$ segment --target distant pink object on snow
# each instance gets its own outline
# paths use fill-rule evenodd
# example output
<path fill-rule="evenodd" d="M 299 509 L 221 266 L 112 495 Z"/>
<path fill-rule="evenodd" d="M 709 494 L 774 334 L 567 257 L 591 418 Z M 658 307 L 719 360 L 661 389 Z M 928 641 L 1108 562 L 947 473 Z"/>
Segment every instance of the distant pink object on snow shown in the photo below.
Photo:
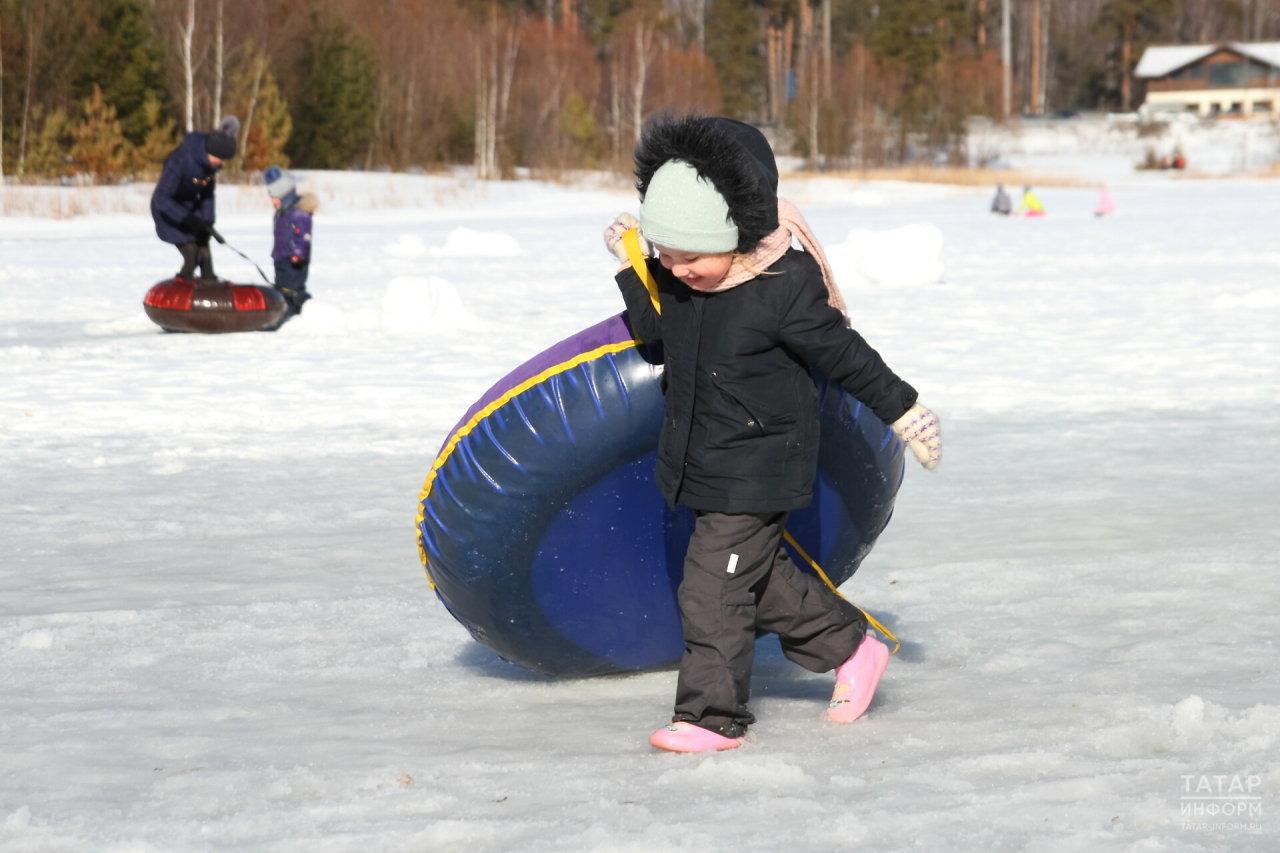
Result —
<path fill-rule="evenodd" d="M 1110 193 L 1108 189 L 1104 188 L 1100 192 L 1098 206 L 1094 214 L 1100 217 L 1110 215 L 1115 212 L 1115 207 Z"/>

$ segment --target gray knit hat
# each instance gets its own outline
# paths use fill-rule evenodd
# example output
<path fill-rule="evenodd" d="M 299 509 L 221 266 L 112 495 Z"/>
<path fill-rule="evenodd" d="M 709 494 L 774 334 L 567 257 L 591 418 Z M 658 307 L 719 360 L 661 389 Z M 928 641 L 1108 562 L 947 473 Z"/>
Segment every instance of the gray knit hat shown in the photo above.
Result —
<path fill-rule="evenodd" d="M 648 185 L 640 211 L 640 231 L 649 242 L 672 250 L 701 253 L 717 253 L 734 251 L 738 246 L 739 232 L 731 218 L 728 204 L 711 182 L 701 177 L 693 166 L 681 160 L 672 159 L 658 168 Z"/>

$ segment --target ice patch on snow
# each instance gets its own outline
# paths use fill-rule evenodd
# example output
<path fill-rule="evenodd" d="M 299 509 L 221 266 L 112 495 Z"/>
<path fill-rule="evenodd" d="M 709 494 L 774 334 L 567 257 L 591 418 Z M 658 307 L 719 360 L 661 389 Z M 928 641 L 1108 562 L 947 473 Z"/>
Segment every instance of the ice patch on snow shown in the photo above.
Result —
<path fill-rule="evenodd" d="M 852 276 L 866 283 L 889 286 L 917 286 L 943 281 L 945 270 L 942 258 L 943 234 L 937 227 L 928 223 L 918 223 L 887 231 L 874 231 L 867 229 L 853 229 L 843 243 L 829 247 L 827 253 L 838 280 Z"/>
<path fill-rule="evenodd" d="M 459 227 L 451 231 L 443 247 L 431 247 L 427 252 L 434 257 L 460 257 L 464 256 L 503 257 L 525 254 L 518 241 L 510 235 L 499 232 L 480 231 L 464 227 Z"/>
<path fill-rule="evenodd" d="M 436 332 L 475 327 L 476 320 L 463 304 L 457 289 L 452 283 L 437 277 L 398 277 L 389 282 L 380 303 L 380 324 L 383 331 L 391 333 L 413 333 Z"/>

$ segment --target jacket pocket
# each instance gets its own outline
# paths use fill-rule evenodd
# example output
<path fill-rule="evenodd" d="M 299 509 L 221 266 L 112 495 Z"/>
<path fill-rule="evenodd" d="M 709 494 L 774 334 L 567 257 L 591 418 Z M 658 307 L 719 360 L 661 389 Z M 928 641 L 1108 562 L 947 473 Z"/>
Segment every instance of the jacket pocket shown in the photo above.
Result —
<path fill-rule="evenodd" d="M 717 411 L 720 427 L 708 443 L 708 460 L 720 473 L 749 477 L 784 477 L 799 445 L 799 432 L 796 414 L 775 410 L 731 390 L 713 372 L 712 380 L 723 401 Z"/>

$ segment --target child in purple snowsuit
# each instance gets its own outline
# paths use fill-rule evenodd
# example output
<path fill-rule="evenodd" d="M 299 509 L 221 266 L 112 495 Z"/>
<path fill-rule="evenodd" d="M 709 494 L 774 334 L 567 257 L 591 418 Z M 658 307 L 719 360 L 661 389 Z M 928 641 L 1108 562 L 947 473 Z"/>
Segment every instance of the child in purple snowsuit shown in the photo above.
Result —
<path fill-rule="evenodd" d="M 304 303 L 311 298 L 306 288 L 312 246 L 312 215 L 318 207 L 318 200 L 312 194 L 298 195 L 295 178 L 273 165 L 264 174 L 264 183 L 276 209 L 274 224 L 274 245 L 272 253 L 276 276 L 275 286 L 284 295 L 288 305 L 286 317 L 299 314 Z"/>

